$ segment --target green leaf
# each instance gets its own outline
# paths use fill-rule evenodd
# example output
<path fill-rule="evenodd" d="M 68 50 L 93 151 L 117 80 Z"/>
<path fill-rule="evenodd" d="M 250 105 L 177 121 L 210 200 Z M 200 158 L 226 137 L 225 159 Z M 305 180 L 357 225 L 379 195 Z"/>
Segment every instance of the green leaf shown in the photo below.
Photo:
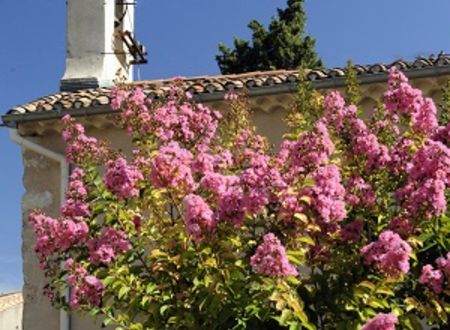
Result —
<path fill-rule="evenodd" d="M 163 316 L 165 311 L 167 311 L 170 307 L 170 305 L 164 305 L 160 307 L 160 315 L 161 315 Z"/>
<path fill-rule="evenodd" d="M 109 318 L 105 318 L 102 322 L 102 325 L 105 327 L 112 323 L 113 321 L 113 320 Z"/>
<path fill-rule="evenodd" d="M 149 294 L 153 293 L 157 288 L 157 285 L 153 283 L 149 283 L 146 287 L 146 293 Z"/>
<path fill-rule="evenodd" d="M 118 298 L 121 299 L 127 295 L 130 290 L 130 287 L 126 286 L 122 286 L 118 293 Z"/>
<path fill-rule="evenodd" d="M 298 242 L 304 243 L 311 246 L 314 246 L 315 244 L 314 240 L 312 238 L 308 236 L 300 236 L 295 239 Z"/>
<path fill-rule="evenodd" d="M 395 292 L 392 290 L 386 287 L 381 287 L 376 289 L 375 293 L 383 294 L 389 296 L 395 296 Z"/>
<path fill-rule="evenodd" d="M 308 218 L 305 214 L 301 213 L 295 213 L 294 215 L 294 219 L 295 219 L 303 223 L 307 223 L 308 222 Z"/>
<path fill-rule="evenodd" d="M 374 284 L 369 281 L 363 281 L 358 284 L 358 286 L 360 286 L 365 287 L 371 290 L 372 291 L 376 288 L 375 284 Z"/>

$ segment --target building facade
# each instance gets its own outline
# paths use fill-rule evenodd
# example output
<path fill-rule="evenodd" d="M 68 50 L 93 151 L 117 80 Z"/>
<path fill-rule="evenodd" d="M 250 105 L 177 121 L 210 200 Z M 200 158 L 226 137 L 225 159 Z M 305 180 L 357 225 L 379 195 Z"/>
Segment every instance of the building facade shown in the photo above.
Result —
<path fill-rule="evenodd" d="M 54 309 L 42 293 L 42 288 L 45 282 L 34 251 L 34 237 L 28 221 L 28 213 L 37 207 L 51 216 L 57 216 L 64 197 L 64 191 L 69 173 L 69 168 L 63 157 L 64 144 L 60 135 L 62 127 L 60 120 L 65 114 L 71 114 L 85 125 L 88 134 L 101 139 L 108 139 L 113 147 L 127 152 L 131 151 L 131 142 L 128 136 L 114 124 L 114 113 L 110 106 L 110 92 L 118 73 L 134 86 L 139 86 L 149 98 L 164 98 L 173 80 L 160 80 L 132 82 L 131 58 L 123 54 L 127 46 L 119 36 L 121 32 L 133 32 L 133 7 L 125 8 L 123 2 L 104 0 L 93 6 L 91 0 L 68 0 L 67 49 L 66 71 L 61 81 L 62 91 L 12 109 L 2 116 L 3 123 L 9 127 L 12 140 L 22 146 L 22 152 L 24 169 L 23 182 L 26 191 L 22 200 L 23 223 L 22 250 L 24 278 L 23 297 L 23 330 L 83 330 L 100 329 L 100 325 L 89 318 L 85 319 Z M 227 105 L 223 96 L 230 90 L 241 91 L 245 89 L 249 94 L 251 107 L 254 112 L 254 122 L 259 132 L 267 137 L 275 145 L 279 144 L 286 129 L 283 120 L 294 101 L 298 80 L 298 72 L 282 70 L 223 76 L 187 78 L 182 81 L 183 88 L 192 94 L 196 100 L 220 111 L 226 111 Z M 406 73 L 414 86 L 439 103 L 442 89 L 450 77 L 450 56 L 442 55 L 437 57 L 419 58 L 411 62 L 400 60 L 388 65 L 378 64 L 355 67 L 361 86 L 362 98 L 361 107 L 371 110 L 386 90 L 387 70 L 394 65 Z M 328 70 L 310 70 L 306 75 L 314 88 L 324 92 L 330 89 L 343 90 L 345 81 L 345 69 L 337 68 Z"/>

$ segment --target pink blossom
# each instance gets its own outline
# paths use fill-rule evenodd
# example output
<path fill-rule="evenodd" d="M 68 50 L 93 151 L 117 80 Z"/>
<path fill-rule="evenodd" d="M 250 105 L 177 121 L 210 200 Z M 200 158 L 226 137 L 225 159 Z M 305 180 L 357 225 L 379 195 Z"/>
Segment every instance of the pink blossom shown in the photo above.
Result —
<path fill-rule="evenodd" d="M 441 271 L 444 273 L 448 281 L 450 282 L 450 251 L 445 258 L 443 257 L 439 257 L 436 261 L 436 263 Z"/>
<path fill-rule="evenodd" d="M 297 276 L 298 273 L 294 266 L 288 260 L 285 249 L 278 238 L 273 233 L 269 233 L 263 236 L 263 242 L 257 248 L 255 253 L 251 258 L 250 263 L 254 271 L 260 274 L 268 276 L 288 276 L 290 275 Z"/>
<path fill-rule="evenodd" d="M 56 252 L 63 252 L 76 245 L 82 244 L 86 241 L 89 230 L 88 226 L 85 222 L 78 218 L 70 219 L 55 219 L 48 217 L 41 213 L 33 212 L 30 215 L 29 220 L 33 227 L 34 232 L 37 238 L 35 249 L 41 261 L 45 266 L 45 259 L 49 256 Z"/>
<path fill-rule="evenodd" d="M 56 242 L 58 250 L 62 252 L 67 250 L 73 246 L 83 244 L 86 242 L 88 236 L 89 230 L 87 223 L 81 220 L 76 221 L 69 219 L 64 219 L 58 223 L 59 225 L 57 229 L 57 237 Z"/>
<path fill-rule="evenodd" d="M 409 85 L 408 80 L 405 75 L 393 67 L 389 70 L 388 83 L 389 87 L 388 91 L 384 95 L 384 100 L 386 108 L 389 111 L 395 113 L 409 114 L 416 111 L 417 107 L 420 107 L 423 98 L 422 93 L 420 90 L 413 88 Z"/>
<path fill-rule="evenodd" d="M 215 157 L 212 155 L 208 153 L 204 152 L 199 152 L 194 158 L 192 164 L 192 170 L 194 173 L 198 173 L 203 174 L 214 171 Z"/>
<path fill-rule="evenodd" d="M 342 228 L 341 233 L 342 240 L 346 242 L 358 242 L 360 239 L 364 224 L 364 222 L 360 220 L 356 220 L 352 222 L 351 222 Z"/>
<path fill-rule="evenodd" d="M 433 140 L 438 141 L 447 146 L 448 147 L 450 147 L 450 123 L 449 123 L 445 126 L 440 126 L 437 128 L 435 133 L 432 138 Z"/>
<path fill-rule="evenodd" d="M 398 322 L 398 318 L 394 315 L 390 313 L 388 314 L 379 313 L 376 316 L 365 323 L 361 330 L 395 330 L 397 326 L 395 326 Z"/>
<path fill-rule="evenodd" d="M 194 194 L 189 194 L 183 199 L 184 213 L 184 221 L 186 226 L 186 230 L 188 234 L 192 236 L 197 242 L 212 232 L 216 226 L 216 222 L 213 213 L 208 204 L 204 201 L 202 197 Z"/>
<path fill-rule="evenodd" d="M 376 135 L 370 132 L 370 131 L 365 124 L 361 119 L 352 119 L 350 122 L 350 134 L 352 146 L 353 151 L 357 154 L 365 156 L 367 161 L 366 166 L 368 168 L 380 168 L 385 166 L 390 160 L 389 151 L 387 147 L 380 144 Z"/>
<path fill-rule="evenodd" d="M 339 170 L 337 166 L 333 164 L 320 167 L 309 175 L 315 182 L 314 186 L 307 187 L 299 194 L 309 196 L 312 198 L 311 208 L 316 211 L 319 216 L 318 220 L 319 224 L 329 224 L 342 221 L 346 216 L 345 204 L 344 200 L 345 194 L 345 190 L 341 182 L 341 178 Z"/>
<path fill-rule="evenodd" d="M 397 175 L 403 174 L 411 168 L 412 164 L 411 162 L 414 156 L 413 148 L 414 146 L 414 141 L 411 139 L 405 137 L 401 137 L 389 151 L 390 155 L 390 160 L 387 165 L 389 170 L 393 173 Z"/>
<path fill-rule="evenodd" d="M 359 206 L 359 205 L 368 207 L 373 205 L 375 202 L 376 196 L 374 191 L 371 185 L 365 181 L 362 177 L 357 176 L 353 176 L 348 180 L 347 185 L 347 192 L 346 199 L 350 205 L 355 206 Z"/>
<path fill-rule="evenodd" d="M 63 137 L 67 144 L 65 150 L 66 159 L 68 163 L 75 164 L 80 164 L 87 161 L 92 161 L 97 162 L 106 155 L 107 149 L 99 143 L 96 138 L 85 135 L 83 126 L 80 124 L 75 122 L 70 116 L 66 115 L 63 119 L 64 128 L 63 133 Z"/>
<path fill-rule="evenodd" d="M 438 294 L 442 292 L 442 287 L 444 280 L 444 275 L 441 270 L 435 270 L 432 265 L 428 264 L 423 267 L 422 270 L 419 280 L 420 283 L 426 285 L 431 288 L 434 292 Z"/>
<path fill-rule="evenodd" d="M 438 127 L 437 114 L 437 110 L 435 104 L 431 98 L 424 98 L 422 105 L 418 108 L 416 112 L 411 115 L 411 121 L 413 128 L 415 132 L 424 134 L 428 136 L 433 135 L 436 131 Z"/>
<path fill-rule="evenodd" d="M 291 224 L 295 214 L 298 213 L 303 213 L 305 205 L 302 204 L 298 195 L 298 194 L 288 189 L 283 189 L 278 197 L 278 201 L 280 205 L 279 213 L 282 215 L 286 223 Z"/>
<path fill-rule="evenodd" d="M 398 234 L 404 239 L 406 239 L 413 235 L 414 231 L 414 225 L 411 221 L 406 218 L 400 216 L 396 216 L 398 217 L 395 217 L 389 222 L 388 229 Z"/>
<path fill-rule="evenodd" d="M 267 148 L 267 141 L 262 135 L 256 134 L 254 130 L 250 129 L 241 129 L 235 139 L 233 151 L 234 159 L 241 163 L 246 164 L 247 162 L 252 160 L 255 156 L 264 155 Z"/>
<path fill-rule="evenodd" d="M 52 218 L 45 215 L 41 213 L 36 212 L 32 212 L 29 217 L 29 221 L 33 226 L 33 230 L 37 238 L 37 241 L 35 247 L 35 251 L 37 252 L 41 259 L 46 257 L 50 255 L 56 251 L 58 247 L 58 240 L 59 224 L 58 220 Z"/>
<path fill-rule="evenodd" d="M 116 87 L 111 90 L 111 107 L 113 110 L 117 110 L 121 107 L 125 100 L 129 97 L 130 93 L 129 91 L 125 90 Z"/>
<path fill-rule="evenodd" d="M 89 261 L 96 265 L 102 264 L 107 265 L 113 261 L 118 255 L 126 252 L 131 249 L 131 245 L 125 232 L 117 230 L 112 227 L 104 227 L 101 232 L 99 238 L 93 238 L 88 241 L 86 245 L 89 251 Z"/>
<path fill-rule="evenodd" d="M 92 275 L 89 275 L 86 269 L 80 265 L 73 262 L 74 261 L 70 259 L 64 263 L 69 274 L 67 281 L 71 289 L 69 304 L 71 308 L 77 309 L 82 305 L 98 306 L 100 303 L 105 290 L 103 283 L 96 277 Z"/>
<path fill-rule="evenodd" d="M 402 240 L 398 234 L 388 230 L 381 233 L 377 241 L 371 243 L 362 248 L 361 255 L 363 257 L 365 265 L 371 265 L 386 275 L 393 278 L 397 277 L 402 273 L 406 274 L 409 270 L 410 267 L 409 262 L 410 254 L 412 250 L 408 243 Z"/>
<path fill-rule="evenodd" d="M 156 135 L 163 142 L 169 142 L 169 139 L 187 145 L 195 145 L 202 149 L 209 144 L 216 131 L 217 125 L 217 120 L 220 116 L 220 114 L 211 110 L 203 104 L 184 103 L 180 104 L 173 96 L 169 101 L 160 107 L 155 109 L 152 120 Z"/>
<path fill-rule="evenodd" d="M 331 91 L 326 94 L 323 102 L 325 110 L 324 116 L 328 124 L 334 127 L 334 129 L 339 133 L 342 129 L 346 120 L 356 115 L 357 110 L 356 106 L 352 105 L 346 106 L 344 99 L 338 91 Z"/>
<path fill-rule="evenodd" d="M 297 141 L 284 141 L 281 146 L 278 156 L 278 163 L 280 167 L 285 169 L 284 178 L 287 183 L 294 180 L 297 175 L 304 173 L 324 164 L 335 150 L 335 147 L 329 135 L 328 129 L 324 123 L 319 121 L 312 132 L 305 132 L 300 135 Z"/>
<path fill-rule="evenodd" d="M 86 197 L 88 192 L 83 180 L 85 178 L 85 174 L 83 170 L 79 168 L 75 168 L 72 172 L 71 177 L 70 175 L 70 180 L 66 194 L 66 197 L 69 198 L 78 199 L 82 199 Z"/>
<path fill-rule="evenodd" d="M 200 182 L 200 187 L 208 190 L 213 193 L 213 197 L 217 206 L 217 217 L 219 221 L 223 220 L 232 222 L 235 226 L 240 226 L 244 219 L 245 215 L 245 208 L 243 200 L 244 196 L 244 192 L 241 183 L 241 179 L 235 175 L 224 175 L 217 173 L 207 173 Z"/>
<path fill-rule="evenodd" d="M 65 217 L 88 217 L 92 214 L 87 203 L 81 200 L 76 200 L 71 198 L 67 200 L 66 200 L 64 204 L 61 208 L 61 215 Z"/>
<path fill-rule="evenodd" d="M 193 191 L 195 184 L 191 170 L 193 157 L 192 153 L 185 149 L 181 148 L 177 142 L 171 142 L 163 146 L 158 150 L 158 154 L 153 159 L 151 163 L 151 179 L 155 186 L 159 188 L 173 188 L 189 192 Z"/>
<path fill-rule="evenodd" d="M 411 165 L 407 170 L 408 179 L 405 185 L 396 191 L 396 196 L 403 208 L 408 212 L 411 217 L 415 217 L 424 216 L 428 218 L 439 215 L 446 211 L 447 207 L 445 192 L 450 182 L 450 149 L 440 142 L 427 139 L 423 147 L 418 150 L 411 160 Z"/>
<path fill-rule="evenodd" d="M 384 95 L 384 100 L 386 108 L 389 112 L 395 114 L 397 113 L 410 118 L 413 130 L 418 133 L 424 134 L 428 136 L 433 135 L 438 126 L 436 115 L 437 111 L 432 99 L 424 97 L 421 91 L 412 87 L 408 82 L 405 76 L 393 69 L 391 69 L 388 82 L 389 84 L 389 89 Z"/>
<path fill-rule="evenodd" d="M 108 190 L 116 194 L 118 198 L 123 199 L 127 199 L 133 197 L 139 196 L 138 182 L 143 179 L 142 173 L 138 170 L 136 166 L 128 165 L 126 160 L 121 157 L 117 159 L 109 161 L 106 165 L 106 174 L 104 178 L 105 184 Z"/>
<path fill-rule="evenodd" d="M 275 194 L 286 186 L 281 174 L 279 172 L 270 162 L 270 157 L 262 154 L 253 154 L 248 161 L 250 166 L 241 173 L 241 181 L 244 191 L 243 201 L 246 211 L 253 214 L 258 212 L 271 201 L 275 201 Z"/>

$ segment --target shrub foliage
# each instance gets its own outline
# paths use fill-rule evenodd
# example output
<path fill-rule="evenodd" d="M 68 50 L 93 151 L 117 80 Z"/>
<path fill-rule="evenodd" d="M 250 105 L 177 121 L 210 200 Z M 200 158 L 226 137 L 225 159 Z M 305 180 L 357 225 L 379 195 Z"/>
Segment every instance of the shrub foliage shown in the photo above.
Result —
<path fill-rule="evenodd" d="M 56 306 L 101 316 L 104 325 L 113 324 L 120 329 L 379 329 L 421 329 L 424 321 L 438 327 L 448 323 L 450 308 L 450 220 L 448 210 L 450 175 L 449 123 L 437 121 L 437 111 L 433 101 L 411 86 L 404 75 L 394 68 L 389 71 L 388 88 L 376 109 L 361 109 L 344 101 L 359 99 L 355 81 L 351 82 L 346 99 L 334 90 L 321 95 L 304 82 L 300 84 L 297 100 L 286 120 L 289 132 L 276 152 L 251 124 L 246 96 L 229 93 L 226 97 L 230 106 L 228 112 L 221 114 L 197 102 L 175 82 L 166 100 L 148 101 L 140 89 L 115 88 L 112 107 L 119 111 L 118 122 L 131 136 L 134 147 L 132 154 L 126 155 L 87 135 L 81 125 L 68 116 L 63 117 L 67 159 L 73 166 L 65 202 L 57 219 L 36 210 L 29 216 L 37 238 L 36 251 L 48 281 L 45 292 Z M 64 292 L 68 287 L 71 295 L 66 299 Z"/>

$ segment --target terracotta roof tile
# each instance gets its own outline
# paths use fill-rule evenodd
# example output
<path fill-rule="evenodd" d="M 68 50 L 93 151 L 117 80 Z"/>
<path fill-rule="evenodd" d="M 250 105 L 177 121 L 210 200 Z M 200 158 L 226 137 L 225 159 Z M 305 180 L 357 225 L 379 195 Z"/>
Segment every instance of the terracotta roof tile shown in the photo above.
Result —
<path fill-rule="evenodd" d="M 295 84 L 298 78 L 298 72 L 291 70 L 275 70 L 277 71 L 255 72 L 240 74 L 213 76 L 201 76 L 182 79 L 183 88 L 202 100 L 215 95 L 221 98 L 226 91 L 248 88 L 251 92 L 260 89 L 264 92 L 271 88 L 279 86 L 291 86 Z M 3 118 L 4 123 L 26 120 L 29 114 L 38 113 L 62 113 L 76 109 L 81 110 L 90 108 L 89 110 L 110 104 L 110 88 L 99 88 L 72 92 L 61 92 L 50 95 L 24 105 L 19 106 L 9 110 Z M 393 66 L 407 72 L 421 71 L 431 69 L 429 75 L 437 74 L 437 70 L 444 70 L 446 74 L 450 74 L 450 55 L 441 54 L 437 56 L 431 56 L 427 58 L 420 57 L 412 61 L 398 60 L 390 64 L 377 63 L 370 65 L 356 65 L 355 68 L 361 79 L 367 78 L 372 76 L 385 78 L 387 70 Z M 310 70 L 306 76 L 319 88 L 321 83 L 334 82 L 333 87 L 342 84 L 345 76 L 345 68 L 332 68 L 334 69 Z M 153 99 L 162 97 L 167 94 L 173 79 L 165 80 L 139 81 L 131 83 L 132 86 L 142 87 L 147 97 Z"/>

